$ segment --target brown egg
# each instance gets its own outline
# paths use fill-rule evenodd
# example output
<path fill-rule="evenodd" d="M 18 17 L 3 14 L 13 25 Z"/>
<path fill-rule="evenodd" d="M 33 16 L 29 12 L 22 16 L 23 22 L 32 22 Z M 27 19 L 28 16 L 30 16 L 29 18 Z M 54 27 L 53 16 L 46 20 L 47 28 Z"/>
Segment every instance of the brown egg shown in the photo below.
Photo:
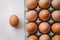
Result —
<path fill-rule="evenodd" d="M 49 32 L 50 30 L 50 25 L 46 22 L 42 22 L 39 26 L 39 28 L 40 32 L 45 33 Z"/>
<path fill-rule="evenodd" d="M 26 29 L 29 34 L 34 34 L 37 30 L 37 25 L 35 23 L 31 22 L 30 24 L 29 22 L 26 26 Z"/>
<path fill-rule="evenodd" d="M 39 6 L 42 8 L 48 8 L 50 5 L 50 0 L 40 0 L 39 2 Z"/>
<path fill-rule="evenodd" d="M 32 35 L 27 39 L 30 40 L 38 40 L 38 37 L 34 35 Z"/>
<path fill-rule="evenodd" d="M 37 18 L 37 12 L 33 10 L 29 11 L 28 11 L 25 16 L 27 17 L 25 18 L 29 21 L 35 21 Z"/>
<path fill-rule="evenodd" d="M 58 21 L 60 21 L 60 11 L 56 10 L 57 11 L 52 12 L 52 16 L 53 20 Z"/>
<path fill-rule="evenodd" d="M 52 3 L 53 8 L 58 9 L 60 9 L 60 0 L 53 0 Z"/>
<path fill-rule="evenodd" d="M 44 34 L 40 36 L 39 40 L 50 40 L 50 37 L 46 34 Z"/>
<path fill-rule="evenodd" d="M 13 15 L 11 16 L 9 21 L 11 25 L 16 27 L 17 25 L 18 27 L 19 21 L 19 20 L 17 16 L 15 15 Z"/>
<path fill-rule="evenodd" d="M 60 40 L 60 35 L 54 35 L 56 36 L 52 37 L 52 40 Z"/>
<path fill-rule="evenodd" d="M 27 1 L 28 0 L 26 0 L 26 1 Z"/>
<path fill-rule="evenodd" d="M 26 2 L 26 6 L 28 9 L 32 9 L 36 8 L 37 4 L 37 1 L 35 0 L 27 0 Z"/>
<path fill-rule="evenodd" d="M 56 23 L 52 25 L 52 31 L 57 34 L 60 34 L 60 23 Z"/>
<path fill-rule="evenodd" d="M 47 10 L 42 10 L 41 12 L 40 10 L 39 17 L 42 21 L 47 21 L 50 17 L 50 12 Z"/>

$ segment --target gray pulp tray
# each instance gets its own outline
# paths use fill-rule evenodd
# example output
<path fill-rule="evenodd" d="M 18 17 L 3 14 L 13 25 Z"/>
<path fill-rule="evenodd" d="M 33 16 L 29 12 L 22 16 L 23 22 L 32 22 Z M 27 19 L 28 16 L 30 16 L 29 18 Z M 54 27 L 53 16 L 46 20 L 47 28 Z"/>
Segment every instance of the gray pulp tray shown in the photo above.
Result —
<path fill-rule="evenodd" d="M 34 10 L 38 12 L 42 10 L 49 10 L 50 12 L 52 14 L 53 11 L 55 11 L 55 9 L 50 5 L 50 7 L 46 9 L 42 9 L 38 6 Z M 52 19 L 52 17 L 50 17 L 50 19 L 47 21 L 50 24 L 50 27 L 54 23 L 55 23 L 54 20 Z M 27 40 L 27 38 L 30 36 L 30 34 L 28 34 L 28 32 L 26 31 L 26 28 L 25 28 L 25 40 Z M 54 36 L 55 34 L 52 32 L 52 30 L 50 29 L 50 32 L 49 33 L 47 33 L 50 37 Z M 40 36 L 43 34 L 39 32 L 39 30 L 34 35 L 37 35 L 39 39 Z M 37 20 L 35 21 L 35 23 L 41 22 L 40 23 L 44 21 L 39 20 L 39 18 L 37 18 Z M 24 14 L 28 11 L 30 10 L 28 8 L 26 8 L 26 6 L 25 6 L 25 13 Z M 26 20 L 26 18 L 25 18 L 25 27 L 28 22 L 28 20 Z M 26 2 L 26 1 L 25 1 Z M 25 16 L 25 15 L 24 15 Z M 60 23 L 60 22 L 59 22 Z"/>

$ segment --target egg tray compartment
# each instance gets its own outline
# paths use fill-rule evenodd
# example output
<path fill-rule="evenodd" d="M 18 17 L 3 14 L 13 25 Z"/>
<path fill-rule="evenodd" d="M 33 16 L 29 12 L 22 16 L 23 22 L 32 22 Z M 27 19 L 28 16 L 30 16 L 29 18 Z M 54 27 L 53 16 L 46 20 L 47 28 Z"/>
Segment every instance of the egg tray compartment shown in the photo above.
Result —
<path fill-rule="evenodd" d="M 60 10 L 60 9 L 55 9 L 50 5 L 51 6 L 45 9 L 40 8 L 37 4 L 37 7 L 34 9 L 29 9 L 25 7 L 24 13 L 24 17 L 26 15 L 25 14 L 27 11 L 34 10 L 39 14 L 40 11 L 43 10 L 49 10 L 50 14 L 52 14 L 52 12 L 56 10 Z M 47 33 L 45 34 L 48 34 L 50 37 L 51 39 L 55 34 L 51 29 L 52 24 L 56 23 L 60 23 L 60 21 L 56 22 L 52 19 L 52 16 L 50 16 L 50 19 L 46 21 L 45 22 L 49 23 L 50 25 L 50 31 Z M 34 21 L 33 22 L 37 24 L 38 27 L 40 23 L 44 22 L 44 21 L 40 20 L 38 16 L 37 19 Z M 25 40 L 27 40 L 28 37 L 32 35 L 28 34 L 28 31 L 27 33 L 26 28 L 24 28 L 25 30 Z M 33 35 L 35 35 L 39 38 L 43 33 L 41 33 L 38 29 L 37 32 Z M 27 19 L 26 21 L 26 17 L 25 19 L 25 23 L 24 21 L 25 27 L 27 23 L 29 23 Z M 36 23 L 40 22 L 39 23 L 39 24 Z M 53 0 L 51 0 L 51 1 L 52 1 Z"/>

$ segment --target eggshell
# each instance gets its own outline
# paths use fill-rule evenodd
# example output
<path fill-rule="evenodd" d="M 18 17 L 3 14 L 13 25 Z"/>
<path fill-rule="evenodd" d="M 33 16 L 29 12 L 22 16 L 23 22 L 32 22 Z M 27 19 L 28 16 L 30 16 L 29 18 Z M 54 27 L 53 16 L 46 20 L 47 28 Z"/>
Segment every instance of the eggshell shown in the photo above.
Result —
<path fill-rule="evenodd" d="M 11 26 L 15 26 L 14 27 L 18 26 L 19 22 L 19 18 L 15 15 L 12 15 L 10 18 L 9 23 L 10 21 Z"/>
<path fill-rule="evenodd" d="M 40 32 L 45 33 L 49 32 L 50 30 L 50 25 L 46 22 L 42 22 L 39 26 L 39 28 Z"/>
<path fill-rule="evenodd" d="M 60 40 L 60 35 L 54 35 L 56 36 L 52 37 L 52 40 Z"/>
<path fill-rule="evenodd" d="M 33 10 L 26 12 L 26 14 L 25 15 L 27 20 L 30 21 L 35 21 L 37 18 L 37 12 Z"/>
<path fill-rule="evenodd" d="M 32 9 L 36 8 L 37 4 L 37 1 L 35 0 L 27 0 L 26 2 L 26 6 L 28 9 Z"/>
<path fill-rule="evenodd" d="M 29 36 L 28 40 L 38 40 L 38 37 L 34 35 L 30 35 L 32 36 Z"/>
<path fill-rule="evenodd" d="M 39 2 L 39 6 L 42 8 L 48 8 L 50 5 L 50 0 L 40 0 Z"/>
<path fill-rule="evenodd" d="M 52 16 L 53 20 L 58 21 L 60 21 L 60 11 L 59 10 L 55 10 L 57 11 L 52 12 Z"/>
<path fill-rule="evenodd" d="M 46 34 L 44 34 L 40 36 L 39 40 L 50 40 L 50 37 Z"/>
<path fill-rule="evenodd" d="M 53 0 L 52 3 L 52 7 L 56 9 L 60 9 L 60 0 Z"/>
<path fill-rule="evenodd" d="M 52 31 L 57 34 L 60 34 L 60 23 L 54 23 L 52 26 Z"/>
<path fill-rule="evenodd" d="M 43 21 L 47 21 L 50 17 L 50 12 L 47 10 L 41 10 L 39 14 L 39 18 Z"/>
<path fill-rule="evenodd" d="M 35 23 L 31 22 L 31 23 L 26 24 L 26 29 L 29 34 L 34 34 L 37 30 L 37 25 Z"/>

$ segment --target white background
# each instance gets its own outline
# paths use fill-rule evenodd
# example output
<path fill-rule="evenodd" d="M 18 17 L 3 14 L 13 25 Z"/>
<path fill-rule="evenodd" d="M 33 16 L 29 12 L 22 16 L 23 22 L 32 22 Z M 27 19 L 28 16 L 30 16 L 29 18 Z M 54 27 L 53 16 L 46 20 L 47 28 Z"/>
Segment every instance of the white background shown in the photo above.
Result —
<path fill-rule="evenodd" d="M 0 0 L 0 40 L 25 40 L 24 25 L 24 0 Z M 17 29 L 12 27 L 9 23 L 9 19 L 12 14 L 13 16 L 13 14 L 17 15 L 20 20 L 21 23 L 20 27 L 22 28 Z"/>

